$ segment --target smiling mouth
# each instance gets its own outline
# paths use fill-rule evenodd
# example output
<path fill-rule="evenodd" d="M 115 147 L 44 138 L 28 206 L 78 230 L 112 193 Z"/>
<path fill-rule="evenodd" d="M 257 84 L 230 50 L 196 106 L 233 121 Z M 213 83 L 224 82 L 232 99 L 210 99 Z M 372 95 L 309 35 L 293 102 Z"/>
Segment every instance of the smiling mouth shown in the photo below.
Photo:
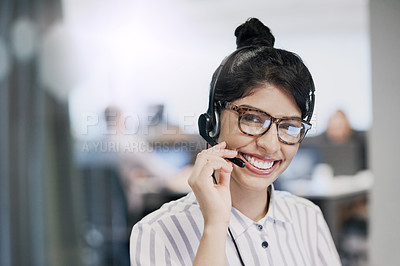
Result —
<path fill-rule="evenodd" d="M 273 167 L 276 161 L 274 160 L 263 160 L 259 158 L 252 156 L 248 154 L 241 153 L 241 154 L 246 161 L 254 167 L 255 167 L 262 170 L 267 170 Z"/>

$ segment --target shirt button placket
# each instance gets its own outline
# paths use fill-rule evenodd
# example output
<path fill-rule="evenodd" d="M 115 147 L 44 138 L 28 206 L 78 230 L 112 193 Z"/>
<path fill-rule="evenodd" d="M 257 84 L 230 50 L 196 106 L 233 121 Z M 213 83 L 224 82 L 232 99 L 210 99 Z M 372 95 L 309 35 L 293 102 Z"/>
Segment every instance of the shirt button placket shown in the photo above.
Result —
<path fill-rule="evenodd" d="M 269 244 L 268 242 L 264 240 L 261 244 L 262 248 L 266 249 L 269 245 Z M 263 225 L 259 224 L 256 224 L 257 230 L 261 232 L 263 229 Z"/>

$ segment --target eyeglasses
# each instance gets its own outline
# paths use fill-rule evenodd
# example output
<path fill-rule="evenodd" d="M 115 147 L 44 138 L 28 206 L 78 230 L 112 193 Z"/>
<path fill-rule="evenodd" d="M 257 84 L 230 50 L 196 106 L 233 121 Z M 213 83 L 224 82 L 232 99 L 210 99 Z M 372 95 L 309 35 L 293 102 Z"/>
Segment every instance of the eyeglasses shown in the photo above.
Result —
<path fill-rule="evenodd" d="M 260 136 L 266 133 L 274 122 L 277 126 L 278 139 L 285 144 L 294 145 L 301 142 L 312 125 L 310 123 L 298 118 L 276 118 L 261 110 L 252 107 L 244 106 L 237 106 L 229 102 L 217 102 L 223 108 L 232 110 L 238 113 L 238 126 L 241 132 L 250 136 Z"/>

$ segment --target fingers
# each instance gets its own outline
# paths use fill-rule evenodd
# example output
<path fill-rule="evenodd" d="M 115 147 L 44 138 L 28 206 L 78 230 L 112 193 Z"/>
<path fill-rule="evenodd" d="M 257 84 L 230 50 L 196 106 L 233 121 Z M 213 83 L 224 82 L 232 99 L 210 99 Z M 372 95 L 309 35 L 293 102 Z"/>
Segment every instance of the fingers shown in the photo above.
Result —
<path fill-rule="evenodd" d="M 233 169 L 233 168 L 232 164 L 223 159 L 219 158 L 215 158 L 217 159 L 212 161 L 207 161 L 199 173 L 199 176 L 201 179 L 211 177 L 215 170 L 216 171 L 223 172 L 228 174 L 229 176 Z"/>
<path fill-rule="evenodd" d="M 197 155 L 196 163 L 195 163 L 191 177 L 189 179 L 189 185 L 191 186 L 198 182 L 208 182 L 203 180 L 209 178 L 210 178 L 214 171 L 218 170 L 222 173 L 224 177 L 229 177 L 233 169 L 232 163 L 224 158 L 232 158 L 237 155 L 237 151 L 225 149 L 226 147 L 226 142 L 221 142 L 213 147 L 206 150 L 204 150 Z M 223 183 L 226 185 L 225 179 L 224 179 Z"/>
<path fill-rule="evenodd" d="M 233 164 L 225 158 L 231 158 L 236 156 L 238 152 L 226 149 L 226 143 L 223 142 L 199 153 L 196 159 L 191 176 L 189 178 L 188 182 L 194 193 L 199 203 L 205 222 L 209 226 L 215 224 L 228 224 L 229 222 L 232 203 L 231 204 L 230 185 L 229 187 L 231 173 L 233 169 Z M 215 170 L 219 172 L 219 180 L 218 184 L 215 184 L 212 176 Z"/>
<path fill-rule="evenodd" d="M 221 170 L 219 174 L 219 183 L 221 186 L 225 186 L 229 188 L 230 187 L 230 183 L 231 171 L 227 172 L 223 170 Z M 232 165 L 232 169 L 233 171 L 233 167 Z"/>
<path fill-rule="evenodd" d="M 189 179 L 189 185 L 193 188 L 194 185 L 200 186 L 207 183 L 212 183 L 212 178 L 211 180 L 212 175 L 215 171 L 219 170 L 220 172 L 231 173 L 233 169 L 232 163 L 231 163 L 220 157 L 213 155 L 206 154 L 208 155 L 203 155 L 198 157 L 194 166 L 192 174 Z"/>
<path fill-rule="evenodd" d="M 231 171 L 232 163 L 221 157 L 214 155 L 210 155 L 209 154 L 205 155 L 199 156 L 197 161 L 198 163 L 199 168 L 203 168 L 204 167 L 208 168 L 212 168 L 212 170 L 216 170 L 223 169 L 226 171 Z"/>
<path fill-rule="evenodd" d="M 210 148 L 199 153 L 199 155 L 206 154 L 212 154 L 225 158 L 232 158 L 236 156 L 237 155 L 237 151 L 228 149 L 226 149 L 226 142 L 222 142 Z"/>
<path fill-rule="evenodd" d="M 204 150 L 197 155 L 196 164 L 197 168 L 202 168 L 206 165 L 207 165 L 213 168 L 213 170 L 223 169 L 228 172 L 229 172 L 233 169 L 231 169 L 232 164 L 228 161 L 223 158 L 232 158 L 236 156 L 237 155 L 237 151 L 226 149 L 225 150 L 226 144 L 225 142 L 221 142 L 220 144 L 216 145 L 213 147 L 206 150 Z"/>

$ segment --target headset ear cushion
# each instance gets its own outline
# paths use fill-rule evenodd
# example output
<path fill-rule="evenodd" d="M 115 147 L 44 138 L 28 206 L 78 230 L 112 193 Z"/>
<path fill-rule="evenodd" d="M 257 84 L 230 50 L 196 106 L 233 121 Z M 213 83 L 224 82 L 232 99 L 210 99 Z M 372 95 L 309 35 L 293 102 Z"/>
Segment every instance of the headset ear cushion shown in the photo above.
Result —
<path fill-rule="evenodd" d="M 209 138 L 209 124 L 211 123 L 209 115 L 206 113 L 204 113 L 200 115 L 198 121 L 199 132 L 201 136 L 208 136 Z"/>
<path fill-rule="evenodd" d="M 199 132 L 202 137 L 212 146 L 216 145 L 216 144 L 215 140 L 211 137 L 210 136 L 210 130 L 211 120 L 208 114 L 206 113 L 203 114 L 199 116 L 198 122 Z"/>
<path fill-rule="evenodd" d="M 219 114 L 216 109 L 215 111 L 214 109 L 214 123 L 213 125 L 210 118 L 209 136 L 212 138 L 214 138 L 218 137 L 220 130 L 220 123 Z"/>

